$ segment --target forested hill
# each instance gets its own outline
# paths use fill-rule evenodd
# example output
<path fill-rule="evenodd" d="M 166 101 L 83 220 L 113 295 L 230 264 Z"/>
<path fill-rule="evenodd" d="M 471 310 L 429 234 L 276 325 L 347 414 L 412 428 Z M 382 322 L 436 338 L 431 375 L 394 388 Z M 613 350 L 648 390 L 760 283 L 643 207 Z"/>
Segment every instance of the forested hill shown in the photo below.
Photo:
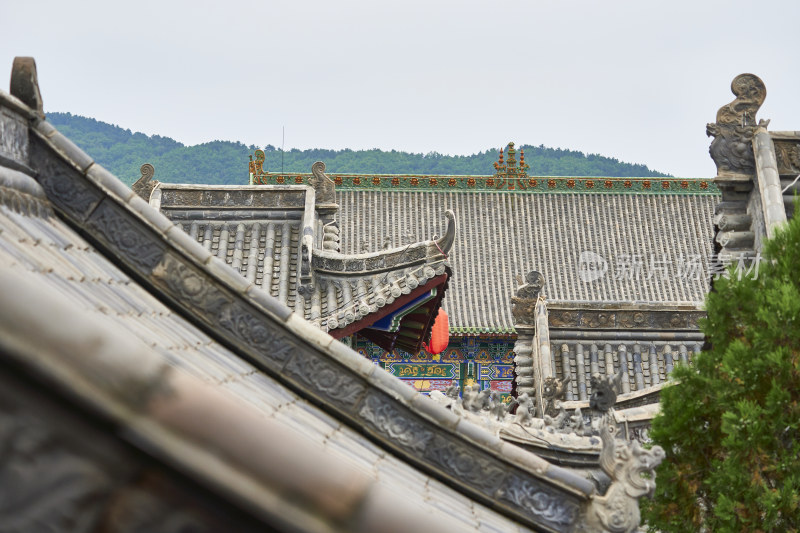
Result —
<path fill-rule="evenodd" d="M 158 181 L 177 183 L 246 184 L 248 180 L 248 157 L 258 148 L 264 148 L 266 155 L 265 170 L 281 171 L 281 151 L 272 146 L 260 147 L 229 141 L 215 141 L 193 146 L 186 146 L 170 138 L 156 135 L 150 136 L 96 120 L 66 113 L 53 113 L 46 115 L 51 123 L 103 166 L 129 184 L 138 179 L 140 166 L 146 162 L 154 164 Z M 476 154 L 465 156 L 449 156 L 436 153 L 418 154 L 397 151 L 361 150 L 292 149 L 283 153 L 283 169 L 288 172 L 308 172 L 315 161 L 324 161 L 329 172 L 337 173 L 490 175 L 502 144 Z M 526 161 L 531 167 L 530 174 L 540 176 L 584 176 L 629 177 L 666 176 L 640 164 L 631 164 L 594 154 L 587 155 L 576 151 L 523 145 Z"/>

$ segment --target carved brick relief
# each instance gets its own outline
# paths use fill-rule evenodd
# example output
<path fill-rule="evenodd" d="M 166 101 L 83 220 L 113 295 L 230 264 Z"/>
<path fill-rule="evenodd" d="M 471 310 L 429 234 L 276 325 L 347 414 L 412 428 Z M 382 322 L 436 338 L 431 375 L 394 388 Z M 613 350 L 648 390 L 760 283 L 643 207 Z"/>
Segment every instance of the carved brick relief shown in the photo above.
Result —
<path fill-rule="evenodd" d="M 100 191 L 88 185 L 84 180 L 80 179 L 77 171 L 66 163 L 49 153 L 49 149 L 41 145 L 41 141 L 34 141 L 31 146 L 31 165 L 38 173 L 36 178 L 44 189 L 50 201 L 57 207 L 82 222 L 99 203 L 103 196 Z"/>
<path fill-rule="evenodd" d="M 129 216 L 123 213 L 121 209 L 106 200 L 95 210 L 87 221 L 87 226 L 96 231 L 95 235 L 99 235 L 104 241 L 131 262 L 147 271 L 152 270 L 161 259 L 164 252 L 164 246 L 151 235 L 144 230 Z"/>
<path fill-rule="evenodd" d="M 26 122 L 19 117 L 3 107 L 0 111 L 0 155 L 24 165 L 28 165 L 29 149 L 29 141 L 28 128 Z"/>

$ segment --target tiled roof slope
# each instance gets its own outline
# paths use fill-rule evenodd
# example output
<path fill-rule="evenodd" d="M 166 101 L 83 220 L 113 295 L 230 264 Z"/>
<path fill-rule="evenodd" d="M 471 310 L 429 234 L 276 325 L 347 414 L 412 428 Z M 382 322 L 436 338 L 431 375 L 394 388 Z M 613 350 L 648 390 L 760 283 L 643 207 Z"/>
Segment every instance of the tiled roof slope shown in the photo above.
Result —
<path fill-rule="evenodd" d="M 388 240 L 394 246 L 415 240 L 417 231 L 427 233 L 437 231 L 434 218 L 429 215 L 445 208 L 455 211 L 460 237 L 450 254 L 454 277 L 444 306 L 450 316 L 451 332 L 514 332 L 510 300 L 520 276 L 533 269 L 541 272 L 546 280 L 543 292 L 551 309 L 590 305 L 685 308 L 696 309 L 703 301 L 707 288 L 706 274 L 713 234 L 713 215 L 718 196 L 709 194 L 669 194 L 632 193 L 624 194 L 492 192 L 392 191 L 384 190 L 336 190 L 343 231 L 341 240 L 344 251 L 356 251 L 364 240 L 368 246 Z M 608 261 L 608 273 L 600 279 L 590 282 L 581 281 L 578 268 L 583 251 L 594 252 Z M 694 257 L 698 258 L 703 269 L 694 271 L 695 276 L 679 276 L 680 260 L 688 262 Z M 638 256 L 644 264 L 638 280 L 623 268 L 623 262 L 633 265 L 636 259 L 625 256 Z M 651 256 L 656 262 L 669 261 L 668 269 L 652 269 L 655 275 L 646 280 Z"/>
<path fill-rule="evenodd" d="M 466 530 L 494 529 L 506 531 L 522 531 L 518 525 L 415 469 L 394 456 L 379 449 L 358 433 L 291 391 L 237 356 L 165 306 L 95 250 L 83 239 L 50 212 L 47 201 L 11 188 L 6 174 L 0 173 L 0 198 L 9 199 L 16 193 L 16 201 L 0 202 L 0 276 L 22 273 L 48 303 L 48 312 L 42 314 L 42 321 L 61 320 L 68 315 L 86 326 L 76 327 L 72 338 L 59 338 L 64 343 L 65 357 L 77 359 L 74 369 L 92 365 L 89 355 L 69 352 L 70 343 L 86 342 L 86 335 L 96 335 L 98 331 L 126 331 L 128 336 L 105 333 L 109 345 L 140 345 L 144 350 L 135 361 L 120 359 L 107 364 L 119 365 L 119 373 L 137 373 L 128 367 L 147 367 L 149 363 L 172 366 L 237 399 L 235 416 L 247 416 L 251 410 L 257 419 L 267 418 L 271 423 L 248 428 L 255 433 L 281 431 L 285 437 L 293 437 L 302 450 L 318 450 L 318 456 L 297 457 L 298 461 L 320 461 L 320 473 L 335 467 L 343 477 L 354 473 L 374 482 L 374 490 L 386 489 L 385 499 L 393 506 L 407 506 L 406 512 L 421 514 L 402 517 L 410 523 L 423 524 L 427 527 Z M 18 301 L 0 301 L 5 309 L 19 309 L 31 292 L 29 287 Z M 285 507 L 296 503 L 285 502 L 269 510 L 279 522 Z M 35 192 L 37 188 L 28 177 L 17 174 L 17 181 Z M 39 324 L 43 338 L 52 337 L 45 324 Z M 270 455 L 270 439 L 265 439 L 263 453 Z M 230 434 L 224 438 L 248 440 L 245 435 Z M 0 297 L 14 298 L 16 294 L 7 290 Z M 310 511 L 325 515 L 326 510 L 321 506 Z M 15 277 L 5 278 L 12 285 L 19 284 Z M 248 458 L 241 457 L 243 467 L 248 468 Z M 249 495 L 238 493 L 236 497 L 247 500 Z M 309 479 L 302 483 L 324 483 Z M 346 492 L 345 477 L 341 489 Z"/>
<path fill-rule="evenodd" d="M 665 383 L 675 366 L 679 364 L 687 364 L 701 348 L 701 342 L 671 341 L 654 341 L 647 343 L 639 343 L 631 341 L 610 343 L 565 341 L 566 342 L 552 341 L 550 353 L 550 363 L 556 377 L 560 379 L 568 377 L 569 381 L 565 386 L 566 401 L 588 401 L 592 393 L 591 376 L 598 374 L 609 376 L 622 373 L 620 396 L 617 402 L 624 406 L 628 393 L 642 393 Z"/>
<path fill-rule="evenodd" d="M 77 231 L 104 257 L 171 310 L 237 356 L 221 364 L 235 366 L 241 358 L 270 378 L 331 415 L 337 422 L 361 432 L 384 453 L 390 453 L 476 502 L 488 505 L 514 521 L 545 531 L 567 531 L 594 515 L 596 505 L 604 505 L 591 482 L 516 447 L 469 423 L 407 386 L 296 315 L 217 258 L 145 202 L 44 120 L 34 71 L 17 69 L 16 60 L 11 79 L 24 85 L 19 98 L 0 92 L 2 164 L 11 171 L 35 178 L 59 219 Z M 211 451 L 232 445 L 224 435 L 195 425 Z M 90 379 L 103 384 L 104 366 L 81 365 Z M 114 389 L 123 378 L 116 373 L 106 386 Z M 133 369 L 139 361 L 129 352 L 125 363 Z M 178 418 L 169 419 L 187 429 L 186 421 Z M 18 195 L 12 193 L 10 203 L 19 203 Z M 79 350 L 67 353 L 73 358 L 80 358 Z M 218 486 L 219 478 L 208 486 L 209 491 Z M 237 454 L 238 462 L 249 456 Z M 74 376 L 68 365 L 60 365 Z M 96 331 L 105 331 L 102 322 Z"/>
<path fill-rule="evenodd" d="M 420 241 L 395 249 L 374 248 L 370 253 L 343 254 L 323 248 L 321 221 L 315 215 L 315 189 L 306 185 L 243 186 L 177 185 L 158 183 L 150 197 L 150 204 L 176 223 L 204 248 L 236 270 L 250 282 L 263 289 L 307 320 L 338 338 L 348 335 L 372 319 L 373 322 L 404 300 L 411 300 L 428 291 L 436 290 L 436 304 L 443 296 L 448 270 L 445 253 L 449 249 L 455 229 L 451 220 L 441 233 L 451 232 L 447 239 Z M 415 353 L 422 338 L 413 338 L 410 344 L 398 339 L 401 348 Z M 305 257 L 301 250 L 307 246 L 310 253 Z M 305 235 L 309 236 L 307 243 L 302 243 Z"/>

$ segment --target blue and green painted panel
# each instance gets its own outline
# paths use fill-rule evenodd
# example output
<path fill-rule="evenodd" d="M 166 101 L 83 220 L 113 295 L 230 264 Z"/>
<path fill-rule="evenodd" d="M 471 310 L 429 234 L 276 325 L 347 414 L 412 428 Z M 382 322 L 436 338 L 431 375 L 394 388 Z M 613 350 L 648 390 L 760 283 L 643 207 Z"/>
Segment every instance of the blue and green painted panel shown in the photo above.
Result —
<path fill-rule="evenodd" d="M 509 400 L 513 382 L 513 348 L 515 336 L 475 335 L 473 336 L 451 337 L 448 348 L 440 354 L 433 355 L 423 351 L 415 355 L 396 350 L 390 353 L 383 350 L 365 339 L 357 338 L 353 347 L 362 355 L 368 358 L 417 390 L 426 394 L 435 390 L 444 391 L 456 381 L 462 391 L 464 386 L 477 384 L 481 390 L 488 388 L 498 392 L 504 399 Z"/>

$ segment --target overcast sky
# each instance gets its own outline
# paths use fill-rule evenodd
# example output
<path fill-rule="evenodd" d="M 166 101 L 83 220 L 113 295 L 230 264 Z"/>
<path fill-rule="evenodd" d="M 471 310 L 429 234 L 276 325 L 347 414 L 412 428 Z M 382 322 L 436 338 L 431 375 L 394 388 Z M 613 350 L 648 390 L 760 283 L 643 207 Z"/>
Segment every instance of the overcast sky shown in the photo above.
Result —
<path fill-rule="evenodd" d="M 68 111 L 146 133 L 165 135 L 190 145 L 217 139 L 279 146 L 284 125 L 286 148 L 376 148 L 464 155 L 508 143 L 543 145 L 603 154 L 681 176 L 708 177 L 715 175 L 704 129 L 719 107 L 731 101 L 730 82 L 737 73 L 752 72 L 762 77 L 769 93 L 758 117 L 772 119 L 771 130 L 800 129 L 799 1 L 540 1 L 298 1 L 294 2 L 192 1 L 81 2 L 0 0 L 0 64 L 9 72 L 14 55 L 35 56 L 46 111 Z"/>

